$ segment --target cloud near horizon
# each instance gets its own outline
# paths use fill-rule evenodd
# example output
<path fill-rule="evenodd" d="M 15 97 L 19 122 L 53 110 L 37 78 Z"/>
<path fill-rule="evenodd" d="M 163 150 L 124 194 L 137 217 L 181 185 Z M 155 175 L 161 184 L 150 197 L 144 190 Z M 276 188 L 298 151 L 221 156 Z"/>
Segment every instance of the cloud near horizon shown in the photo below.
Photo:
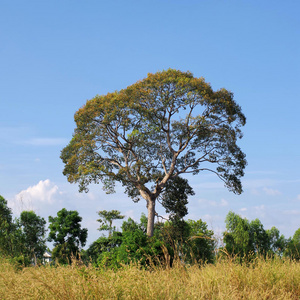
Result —
<path fill-rule="evenodd" d="M 53 204 L 55 201 L 55 197 L 58 193 L 58 186 L 53 183 L 48 179 L 44 180 L 40 180 L 38 184 L 31 186 L 17 194 L 12 205 L 14 210 L 20 211 L 25 210 L 35 210 L 39 208 L 41 204 L 45 205 L 49 204 Z"/>

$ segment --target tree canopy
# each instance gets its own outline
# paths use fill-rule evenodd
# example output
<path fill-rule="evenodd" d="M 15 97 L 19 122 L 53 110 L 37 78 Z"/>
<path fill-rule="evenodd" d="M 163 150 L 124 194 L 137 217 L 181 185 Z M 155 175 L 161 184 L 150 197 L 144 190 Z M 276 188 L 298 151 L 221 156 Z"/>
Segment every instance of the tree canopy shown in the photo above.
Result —
<path fill-rule="evenodd" d="M 14 244 L 13 241 L 14 234 L 13 234 L 16 228 L 16 227 L 13 222 L 12 213 L 11 209 L 7 206 L 7 200 L 3 197 L 0 194 L 0 253 L 4 253 L 6 254 L 13 253 Z"/>
<path fill-rule="evenodd" d="M 184 216 L 188 214 L 187 203 L 188 205 L 188 196 L 191 195 L 195 195 L 195 194 L 191 186 L 189 185 L 187 180 L 178 176 L 169 180 L 168 180 L 163 191 L 161 195 L 161 203 L 169 215 L 171 220 L 176 222 L 183 218 Z"/>
<path fill-rule="evenodd" d="M 225 248 L 228 253 L 236 255 L 240 257 L 250 257 L 259 254 L 264 256 L 269 255 L 271 256 L 276 254 L 281 256 L 284 252 L 287 245 L 287 241 L 284 236 L 280 234 L 279 230 L 275 227 L 273 227 L 269 230 L 265 230 L 260 220 L 256 219 L 250 222 L 246 219 L 231 211 L 227 215 L 225 222 L 227 231 L 223 233 L 224 236 Z"/>
<path fill-rule="evenodd" d="M 153 235 L 156 200 L 163 191 L 168 181 L 186 173 L 196 174 L 206 171 L 216 174 L 230 191 L 239 194 L 243 191 L 240 179 L 244 174 L 246 163 L 245 155 L 237 144 L 237 140 L 242 137 L 241 127 L 245 124 L 246 120 L 239 105 L 233 100 L 233 93 L 223 88 L 217 91 L 213 91 L 210 85 L 202 78 L 195 78 L 192 73 L 169 69 L 169 70 L 150 74 L 144 79 L 139 81 L 123 90 L 96 97 L 88 101 L 75 115 L 76 128 L 72 139 L 68 145 L 62 150 L 61 157 L 65 165 L 63 172 L 71 183 L 79 183 L 79 191 L 86 191 L 89 184 L 102 182 L 104 189 L 108 192 L 113 192 L 115 183 L 120 182 L 125 188 L 126 193 L 137 202 L 142 196 L 147 202 L 148 216 L 147 235 Z"/>
<path fill-rule="evenodd" d="M 82 228 L 80 223 L 82 220 L 77 211 L 69 211 L 64 208 L 58 212 L 56 217 L 49 216 L 49 234 L 48 241 L 54 241 L 54 248 L 52 252 L 52 257 L 53 259 L 57 258 L 61 263 L 66 263 L 71 260 L 72 255 L 76 257 L 80 250 L 80 247 L 85 245 L 87 238 L 87 228 Z"/>
<path fill-rule="evenodd" d="M 35 212 L 31 211 L 23 211 L 20 216 L 19 223 L 21 227 L 24 237 L 24 245 L 28 251 L 28 255 L 32 260 L 33 258 L 36 265 L 37 263 L 37 258 L 42 259 L 44 253 L 46 249 L 46 237 L 45 239 L 46 227 L 45 229 L 46 221 L 39 216 L 37 216 Z"/>

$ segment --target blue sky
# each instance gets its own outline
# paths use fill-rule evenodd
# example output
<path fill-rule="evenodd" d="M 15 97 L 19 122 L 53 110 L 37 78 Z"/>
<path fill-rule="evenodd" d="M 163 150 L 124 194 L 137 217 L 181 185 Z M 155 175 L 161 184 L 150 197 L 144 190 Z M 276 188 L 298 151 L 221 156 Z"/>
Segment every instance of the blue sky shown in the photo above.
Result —
<path fill-rule="evenodd" d="M 266 229 L 275 226 L 288 238 L 300 227 L 300 159 L 299 155 L 300 65 L 300 5 L 298 1 L 230 1 L 198 0 L 181 1 L 177 0 L 127 1 L 26 1 L 2 0 L 0 6 L 0 193 L 7 199 L 16 216 L 24 209 L 33 209 L 46 219 L 62 208 L 78 210 L 83 219 L 83 225 L 89 229 L 89 244 L 99 236 L 96 211 L 118 209 L 124 214 L 138 220 L 142 211 L 146 213 L 145 202 L 134 204 L 123 192 L 122 187 L 118 187 L 116 194 L 106 195 L 99 186 L 92 186 L 88 194 L 79 194 L 75 185 L 70 185 L 62 174 L 63 165 L 59 157 L 61 149 L 69 142 L 75 126 L 73 116 L 78 109 L 97 94 L 103 94 L 124 88 L 151 73 L 170 68 L 190 71 L 197 77 L 203 76 L 212 86 L 214 90 L 224 87 L 233 92 L 247 119 L 247 124 L 243 129 L 244 137 L 239 144 L 247 156 L 248 163 L 243 180 L 244 192 L 240 197 L 230 193 L 217 178 L 207 173 L 188 178 L 197 195 L 190 198 L 188 218 L 205 220 L 218 233 L 225 229 L 225 215 L 231 210 L 251 220 L 259 217 Z M 164 214 L 163 210 L 158 208 L 159 213 Z"/>

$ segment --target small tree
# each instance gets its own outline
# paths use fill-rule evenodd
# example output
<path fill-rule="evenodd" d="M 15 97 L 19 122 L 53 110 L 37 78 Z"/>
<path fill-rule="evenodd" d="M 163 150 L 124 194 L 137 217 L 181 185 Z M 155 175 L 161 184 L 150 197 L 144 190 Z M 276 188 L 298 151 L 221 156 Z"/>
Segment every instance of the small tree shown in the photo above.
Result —
<path fill-rule="evenodd" d="M 26 250 L 24 238 L 25 238 L 23 233 L 18 222 L 13 220 L 12 213 L 11 209 L 7 205 L 7 200 L 0 195 L 0 253 L 11 258 L 15 261 L 22 264 L 27 264 L 31 261 L 26 256 L 27 252 Z"/>
<path fill-rule="evenodd" d="M 104 231 L 108 230 L 109 232 L 109 237 L 115 229 L 112 225 L 113 220 L 122 219 L 126 216 L 120 215 L 120 211 L 116 210 L 106 211 L 107 210 L 103 210 L 98 212 L 100 219 L 97 220 L 101 225 L 99 229 L 99 231 Z"/>
<path fill-rule="evenodd" d="M 287 242 L 287 246 L 284 254 L 287 256 L 297 260 L 300 260 L 300 228 L 296 230 L 293 236 L 293 238 L 290 238 Z"/>
<path fill-rule="evenodd" d="M 102 182 L 105 190 L 110 193 L 114 191 L 115 182 L 120 182 L 125 188 L 126 192 L 134 201 L 138 201 L 140 196 L 146 200 L 148 212 L 147 236 L 153 236 L 156 201 L 163 191 L 168 181 L 186 173 L 196 174 L 206 171 L 211 172 L 219 177 L 230 191 L 239 194 L 243 192 L 240 177 L 244 175 L 244 169 L 246 165 L 245 155 L 237 145 L 237 140 L 242 137 L 240 127 L 244 125 L 246 120 L 239 105 L 233 100 L 233 94 L 224 88 L 214 92 L 209 84 L 205 82 L 203 78 L 196 78 L 189 72 L 184 72 L 170 69 L 156 74 L 148 74 L 148 77 L 119 92 L 110 93 L 104 96 L 97 96 L 75 113 L 75 119 L 77 126 L 73 137 L 69 144 L 62 150 L 61 157 L 65 165 L 63 174 L 67 176 L 69 182 L 79 183 L 79 191 L 87 191 L 88 184 Z"/>
<path fill-rule="evenodd" d="M 250 226 L 249 222 L 246 218 L 242 218 L 238 215 L 230 211 L 227 215 L 225 220 L 226 226 L 227 231 L 223 233 L 226 251 L 230 254 L 235 254 L 242 257 L 249 255 L 250 251 L 254 251 L 251 244 L 250 239 Z"/>
<path fill-rule="evenodd" d="M 15 227 L 13 223 L 12 215 L 12 211 L 11 210 L 7 205 L 7 200 L 1 196 L 0 197 L 0 251 L 4 254 L 8 254 L 13 252 L 12 237 Z"/>
<path fill-rule="evenodd" d="M 50 232 L 49 234 L 48 241 L 54 241 L 54 248 L 52 254 L 53 259 L 58 258 L 60 263 L 68 263 L 71 259 L 72 255 L 77 256 L 80 251 L 80 247 L 84 247 L 87 239 L 87 228 L 82 228 L 80 223 L 82 220 L 77 211 L 69 211 L 64 208 L 58 212 L 56 217 L 49 216 L 49 228 Z"/>
<path fill-rule="evenodd" d="M 196 221 L 192 220 L 188 220 L 187 222 L 189 230 L 189 238 L 187 242 L 188 248 L 188 252 L 186 253 L 187 259 L 189 258 L 191 262 L 195 259 L 198 262 L 213 262 L 215 254 L 214 252 L 216 246 L 216 242 L 214 238 L 214 232 L 208 229 L 206 222 L 201 220 Z"/>
<path fill-rule="evenodd" d="M 37 258 L 42 259 L 44 253 L 47 247 L 46 244 L 46 239 L 45 237 L 46 229 L 45 227 L 46 223 L 45 219 L 38 216 L 32 211 L 23 211 L 20 216 L 19 223 L 21 227 L 22 231 L 24 235 L 24 245 L 28 250 L 30 259 L 34 259 L 35 265 L 37 264 Z"/>
<path fill-rule="evenodd" d="M 267 230 L 266 231 L 267 234 L 269 239 L 270 247 L 271 254 L 277 254 L 280 256 L 283 254 L 287 246 L 287 239 L 283 236 L 285 235 L 280 235 L 280 231 L 275 227 L 273 226 L 271 229 Z"/>
<path fill-rule="evenodd" d="M 264 228 L 263 225 L 259 219 L 254 219 L 256 220 L 251 221 L 249 225 L 250 229 L 250 241 L 251 247 L 256 254 L 260 254 L 266 256 L 268 253 L 270 249 L 270 237 L 267 232 Z"/>

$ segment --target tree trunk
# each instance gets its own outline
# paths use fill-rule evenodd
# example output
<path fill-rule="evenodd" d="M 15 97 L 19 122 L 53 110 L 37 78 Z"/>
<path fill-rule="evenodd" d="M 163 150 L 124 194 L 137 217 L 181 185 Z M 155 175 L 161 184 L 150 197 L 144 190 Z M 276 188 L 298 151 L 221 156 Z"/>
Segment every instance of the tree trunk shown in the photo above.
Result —
<path fill-rule="evenodd" d="M 148 215 L 147 230 L 147 234 L 150 238 L 151 237 L 153 236 L 154 228 L 155 210 L 155 204 L 156 196 L 150 193 L 149 191 L 147 192 L 142 189 L 139 190 L 139 191 L 141 195 L 147 202 Z"/>
<path fill-rule="evenodd" d="M 155 200 L 151 200 L 153 199 L 147 201 L 148 205 L 147 207 L 148 209 L 148 215 L 147 230 L 147 234 L 150 238 L 151 237 L 153 236 L 154 228 L 155 210 Z"/>

